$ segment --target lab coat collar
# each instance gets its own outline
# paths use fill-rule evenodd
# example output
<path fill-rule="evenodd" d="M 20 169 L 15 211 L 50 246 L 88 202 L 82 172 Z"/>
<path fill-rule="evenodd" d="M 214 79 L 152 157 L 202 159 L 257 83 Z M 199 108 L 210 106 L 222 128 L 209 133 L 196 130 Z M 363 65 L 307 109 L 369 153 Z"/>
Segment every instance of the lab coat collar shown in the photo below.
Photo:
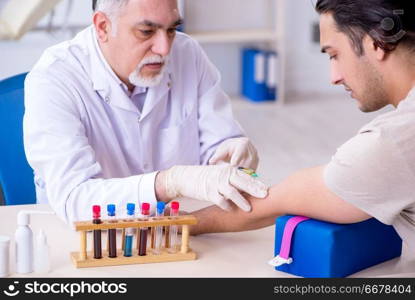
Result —
<path fill-rule="evenodd" d="M 91 56 L 91 76 L 93 87 L 107 103 L 109 103 L 125 110 L 137 112 L 137 108 L 133 103 L 121 86 L 123 83 L 113 71 L 105 59 L 99 46 L 94 28 L 91 25 L 90 30 L 90 42 L 88 43 Z M 168 61 L 166 68 L 166 70 L 159 85 L 148 89 L 147 94 L 142 113 L 141 119 L 145 118 L 168 92 L 170 90 L 172 82 L 171 77 L 171 65 Z"/>

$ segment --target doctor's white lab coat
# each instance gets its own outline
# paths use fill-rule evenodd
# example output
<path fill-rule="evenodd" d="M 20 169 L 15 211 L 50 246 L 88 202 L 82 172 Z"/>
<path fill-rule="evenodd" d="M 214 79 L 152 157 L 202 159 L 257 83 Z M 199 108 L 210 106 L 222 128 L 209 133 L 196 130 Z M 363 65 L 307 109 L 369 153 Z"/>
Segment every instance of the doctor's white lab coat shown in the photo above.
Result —
<path fill-rule="evenodd" d="M 220 87 L 220 75 L 197 43 L 185 34 L 178 33 L 173 44 L 167 69 L 159 86 L 148 89 L 142 113 L 138 110 L 121 86 L 120 82 L 103 57 L 96 39 L 95 29 L 91 26 L 78 34 L 74 39 L 47 49 L 26 79 L 25 92 L 24 142 L 27 159 L 34 171 L 38 203 L 48 202 L 60 217 L 68 222 L 91 219 L 93 204 L 101 204 L 103 217 L 108 203 L 117 204 L 118 215 L 124 212 L 127 202 L 139 204 L 149 201 L 153 212 L 156 205 L 154 182 L 157 171 L 176 165 L 191 165 L 206 164 L 218 145 L 226 139 L 244 135 L 242 129 L 233 117 L 229 100 Z"/>

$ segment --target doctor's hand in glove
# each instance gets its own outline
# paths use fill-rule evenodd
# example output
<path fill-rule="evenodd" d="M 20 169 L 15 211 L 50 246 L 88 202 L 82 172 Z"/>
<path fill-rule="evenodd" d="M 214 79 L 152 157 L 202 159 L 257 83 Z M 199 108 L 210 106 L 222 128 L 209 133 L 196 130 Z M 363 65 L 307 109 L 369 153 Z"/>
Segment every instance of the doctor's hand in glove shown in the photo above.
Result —
<path fill-rule="evenodd" d="M 209 165 L 214 165 L 219 164 L 224 162 L 229 163 L 233 166 L 238 166 L 255 170 L 257 169 L 259 160 L 256 148 L 253 145 L 246 136 L 239 138 L 234 138 L 228 139 L 221 143 L 218 147 L 216 151 L 209 161 Z"/>
<path fill-rule="evenodd" d="M 257 198 L 265 198 L 268 193 L 268 189 L 265 184 L 233 166 L 227 164 L 225 165 L 199 166 L 175 166 L 165 171 L 159 172 L 161 182 L 164 182 L 164 195 L 167 199 L 171 199 L 179 197 L 187 197 L 199 200 L 204 200 L 212 202 L 225 210 L 231 210 L 231 205 L 229 201 L 234 202 L 238 207 L 247 212 L 251 210 L 251 205 L 241 194 L 242 191 Z"/>

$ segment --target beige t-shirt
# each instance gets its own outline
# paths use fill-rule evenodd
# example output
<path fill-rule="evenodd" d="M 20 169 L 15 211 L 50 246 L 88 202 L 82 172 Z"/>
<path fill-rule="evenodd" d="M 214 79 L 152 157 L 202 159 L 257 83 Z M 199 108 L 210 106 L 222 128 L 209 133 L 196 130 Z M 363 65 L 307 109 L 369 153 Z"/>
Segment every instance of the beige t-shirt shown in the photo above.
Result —
<path fill-rule="evenodd" d="M 385 224 L 393 225 L 396 230 L 408 247 L 415 250 L 415 87 L 405 100 L 401 101 L 396 110 L 379 116 L 360 130 L 358 134 L 339 148 L 324 172 L 324 180 L 327 187 L 338 196 L 369 214 Z"/>

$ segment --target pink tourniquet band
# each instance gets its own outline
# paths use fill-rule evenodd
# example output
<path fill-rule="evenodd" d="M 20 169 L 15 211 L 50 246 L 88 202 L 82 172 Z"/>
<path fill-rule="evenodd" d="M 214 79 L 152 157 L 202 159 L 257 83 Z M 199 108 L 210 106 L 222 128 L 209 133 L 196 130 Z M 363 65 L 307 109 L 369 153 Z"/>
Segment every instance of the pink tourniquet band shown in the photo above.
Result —
<path fill-rule="evenodd" d="M 297 216 L 290 218 L 287 222 L 285 226 L 281 244 L 280 252 L 279 255 L 281 258 L 288 259 L 290 254 L 291 243 L 292 239 L 293 233 L 297 225 L 302 222 L 310 219 L 311 218 L 300 216 Z"/>

